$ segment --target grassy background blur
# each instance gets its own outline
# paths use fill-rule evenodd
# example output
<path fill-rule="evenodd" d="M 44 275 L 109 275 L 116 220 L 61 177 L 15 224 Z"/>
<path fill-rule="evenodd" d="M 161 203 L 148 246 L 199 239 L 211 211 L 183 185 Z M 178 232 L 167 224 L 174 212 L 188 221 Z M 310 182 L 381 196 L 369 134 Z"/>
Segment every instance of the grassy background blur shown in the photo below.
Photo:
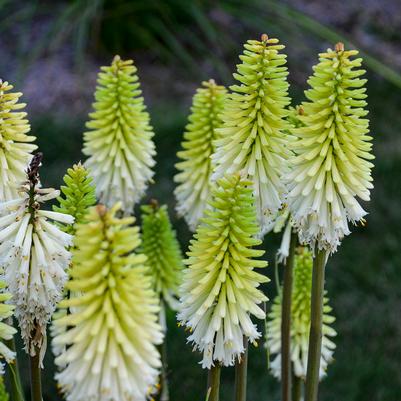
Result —
<path fill-rule="evenodd" d="M 244 41 L 265 32 L 280 39 L 287 47 L 291 88 L 290 93 L 294 105 L 301 101 L 307 78 L 319 52 L 340 40 L 363 51 L 368 71 L 369 108 L 376 158 L 374 173 L 375 184 L 366 227 L 356 229 L 329 261 L 327 273 L 327 288 L 337 319 L 335 326 L 338 333 L 335 360 L 321 388 L 321 401 L 401 401 L 401 206 L 401 115 L 400 111 L 401 99 L 401 6 L 398 0 L 340 2 L 295 0 L 286 2 L 250 0 L 192 1 L 177 0 L 129 1 L 124 0 L 18 1 L 0 0 L 0 78 L 15 83 L 16 89 L 24 92 L 34 135 L 44 156 L 42 179 L 45 185 L 58 186 L 67 167 L 81 159 L 82 134 L 91 103 L 98 66 L 109 63 L 115 53 L 135 60 L 156 134 L 157 160 L 155 183 L 149 190 L 148 197 L 156 197 L 163 203 L 167 203 L 183 249 L 186 250 L 190 235 L 183 221 L 176 218 L 174 211 L 173 183 L 174 165 L 194 90 L 202 81 L 211 78 L 229 85 Z M 206 377 L 197 363 L 200 359 L 185 342 L 185 333 L 175 325 L 175 317 L 172 312 L 169 317 L 170 332 L 168 336 L 171 400 L 193 401 L 204 400 Z M 278 383 L 268 375 L 266 353 L 261 345 L 250 352 L 248 400 L 279 400 Z M 47 352 L 44 401 L 60 400 L 62 396 L 56 394 L 51 353 Z M 221 401 L 232 400 L 233 370 L 224 369 Z M 273 279 L 273 258 L 279 239 L 272 235 L 266 238 L 265 245 L 271 263 L 266 273 Z M 270 298 L 276 294 L 272 281 L 267 287 Z M 20 354 L 26 372 L 26 357 Z M 28 387 L 28 374 L 23 378 Z"/>

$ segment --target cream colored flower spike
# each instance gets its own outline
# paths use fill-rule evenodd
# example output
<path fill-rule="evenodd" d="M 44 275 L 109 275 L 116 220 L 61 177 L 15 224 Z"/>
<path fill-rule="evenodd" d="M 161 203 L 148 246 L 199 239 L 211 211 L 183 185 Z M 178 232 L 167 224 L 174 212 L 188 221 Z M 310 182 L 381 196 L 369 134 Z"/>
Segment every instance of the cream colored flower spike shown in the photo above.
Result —
<path fill-rule="evenodd" d="M 222 126 L 221 114 L 225 102 L 227 91 L 225 87 L 217 85 L 213 79 L 202 83 L 202 87 L 198 89 L 193 98 L 193 103 L 191 109 L 191 113 L 182 144 L 183 150 L 179 151 L 177 155 L 181 161 L 175 165 L 179 172 L 175 175 L 174 179 L 178 184 L 174 192 L 177 200 L 177 211 L 180 216 L 184 216 L 189 228 L 194 231 L 203 213 L 210 190 L 211 184 L 210 180 L 212 171 L 212 166 L 211 155 L 215 152 L 214 141 L 218 136 L 217 129 Z"/>
<path fill-rule="evenodd" d="M 371 173 L 373 165 L 370 160 L 375 159 L 371 152 L 372 146 L 368 128 L 369 122 L 365 117 L 368 112 L 364 109 L 367 95 L 364 86 L 366 80 L 359 77 L 365 73 L 361 68 L 362 58 L 352 58 L 358 54 L 357 50 L 346 51 L 340 42 L 334 51 L 330 49 L 320 55 L 319 63 L 314 67 L 314 73 L 308 82 L 311 88 L 304 93 L 308 100 L 302 104 L 303 112 L 298 118 L 304 126 L 292 129 L 292 134 L 298 138 L 291 147 L 295 154 L 289 163 L 292 170 L 285 178 L 288 185 L 288 202 L 294 224 L 299 232 L 300 240 L 313 246 L 317 244 L 319 248 L 334 252 L 344 236 L 349 234 L 348 221 L 355 223 L 362 221 L 366 213 L 358 202 L 357 197 L 365 201 L 370 200 L 370 191 L 373 187 Z"/>
<path fill-rule="evenodd" d="M 223 127 L 217 131 L 220 138 L 215 141 L 216 151 L 212 158 L 216 166 L 212 178 L 216 179 L 222 177 L 225 173 L 244 172 L 254 184 L 255 205 L 262 235 L 270 230 L 279 210 L 282 206 L 285 189 L 281 176 L 286 168 L 286 161 L 289 155 L 287 148 L 288 134 L 284 131 L 290 126 L 286 119 L 288 112 L 286 108 L 289 104 L 286 59 L 286 55 L 280 52 L 285 48 L 278 40 L 262 35 L 261 41 L 249 40 L 244 46 L 244 53 L 240 57 L 242 63 L 237 66 L 237 73 L 233 76 L 241 84 L 230 86 L 231 90 L 222 115 Z"/>
<path fill-rule="evenodd" d="M 15 93 L 11 92 L 13 88 L 9 83 L 0 79 L 0 201 L 4 201 L 13 199 L 17 197 L 20 184 L 25 180 L 25 171 L 28 164 L 32 157 L 32 152 L 38 147 L 31 143 L 37 138 L 27 135 L 30 131 L 30 127 L 26 112 L 21 111 L 27 105 L 18 102 L 23 93 Z"/>
<path fill-rule="evenodd" d="M 66 327 L 53 339 L 53 350 L 67 349 L 54 360 L 61 370 L 55 375 L 67 401 L 145 401 L 150 388 L 156 384 L 161 364 L 159 353 L 156 346 L 162 342 L 163 336 L 158 322 L 159 302 L 152 288 L 151 278 L 147 275 L 146 256 L 132 252 L 140 246 L 139 228 L 131 225 L 136 220 L 132 217 L 120 219 L 115 216 L 120 208 L 119 203 L 108 211 L 102 204 L 91 208 L 84 224 L 78 224 L 73 251 L 73 266 L 71 270 L 71 278 L 66 287 L 71 291 L 71 297 L 61 302 L 60 307 L 69 309 L 69 314 L 53 321 L 55 328 Z"/>
<path fill-rule="evenodd" d="M 117 55 L 110 66 L 101 68 L 98 78 L 98 84 L 95 94 L 94 112 L 89 115 L 90 119 L 86 126 L 91 130 L 84 134 L 84 154 L 89 157 L 85 164 L 93 177 L 99 201 L 110 207 L 117 202 L 121 202 L 123 211 L 127 214 L 131 213 L 134 205 L 144 194 L 153 175 L 155 148 L 152 138 L 154 134 L 149 122 L 150 120 L 141 92 L 136 69 L 132 60 L 123 61 Z"/>
<path fill-rule="evenodd" d="M 259 231 L 257 224 L 252 192 L 252 182 L 241 178 L 239 174 L 225 176 L 218 180 L 212 191 L 205 213 L 191 242 L 186 263 L 190 266 L 184 272 L 183 283 L 180 288 L 181 302 L 179 319 L 191 332 L 188 341 L 193 342 L 196 348 L 203 353 L 202 367 L 209 368 L 218 362 L 226 366 L 233 365 L 244 351 L 244 335 L 246 340 L 252 342 L 261 336 L 252 320 L 251 315 L 264 320 L 265 314 L 259 305 L 267 299 L 259 288 L 260 284 L 269 281 L 267 277 L 255 271 L 256 268 L 262 268 L 268 265 L 266 261 L 257 259 L 266 252 L 253 247 L 260 245 L 261 240 L 255 238 Z"/>

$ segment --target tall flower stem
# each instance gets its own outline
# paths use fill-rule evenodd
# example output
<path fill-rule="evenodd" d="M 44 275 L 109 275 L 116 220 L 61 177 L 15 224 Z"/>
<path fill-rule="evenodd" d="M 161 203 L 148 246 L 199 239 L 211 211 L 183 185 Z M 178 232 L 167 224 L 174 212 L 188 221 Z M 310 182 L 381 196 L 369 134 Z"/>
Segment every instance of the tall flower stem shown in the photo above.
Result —
<path fill-rule="evenodd" d="M 305 401 L 317 401 L 319 380 L 319 374 L 321 354 L 322 336 L 322 326 L 323 306 L 324 292 L 325 266 L 327 258 L 327 251 L 316 249 L 313 265 L 312 290 L 311 305 L 311 324 L 309 338 L 308 360 L 305 393 Z"/>
<path fill-rule="evenodd" d="M 293 373 L 292 378 L 292 400 L 295 401 L 301 401 L 302 399 L 302 380 L 301 378 L 296 376 Z"/>
<path fill-rule="evenodd" d="M 215 365 L 211 367 L 208 371 L 207 393 L 207 401 L 219 401 L 220 378 L 221 369 L 221 365 L 217 363 Z"/>
<path fill-rule="evenodd" d="M 11 389 L 10 393 L 11 395 L 11 399 L 17 401 L 24 401 L 24 396 L 21 379 L 20 375 L 18 359 L 16 354 L 14 363 L 8 364 L 9 380 Z M 16 353 L 16 348 L 14 336 L 13 338 L 5 342 L 8 348 Z M 9 324 L 12 325 L 12 319 L 10 318 Z"/>
<path fill-rule="evenodd" d="M 164 331 L 165 336 L 163 343 L 159 347 L 159 351 L 161 356 L 161 360 L 162 364 L 160 376 L 160 388 L 158 393 L 155 398 L 159 401 L 169 401 L 168 376 L 168 369 L 167 346 L 167 332 L 166 311 L 166 307 L 165 303 L 162 299 L 161 301 L 160 323 Z"/>
<path fill-rule="evenodd" d="M 297 240 L 297 235 L 292 232 L 290 243 L 289 255 L 286 260 L 284 267 L 282 298 L 281 341 L 282 346 L 281 349 L 281 361 L 282 395 L 282 401 L 292 401 L 291 378 L 292 378 L 291 355 L 291 304 L 293 280 L 294 257 Z"/>
<path fill-rule="evenodd" d="M 241 360 L 237 360 L 235 366 L 235 401 L 246 401 L 247 381 L 247 376 L 248 354 L 248 342 L 247 338 L 244 338 L 244 344 L 245 350 L 241 357 Z"/>
<path fill-rule="evenodd" d="M 30 368 L 31 390 L 31 401 L 43 401 L 42 396 L 41 376 L 40 357 L 40 351 L 41 350 L 37 349 L 35 355 L 30 357 Z"/>

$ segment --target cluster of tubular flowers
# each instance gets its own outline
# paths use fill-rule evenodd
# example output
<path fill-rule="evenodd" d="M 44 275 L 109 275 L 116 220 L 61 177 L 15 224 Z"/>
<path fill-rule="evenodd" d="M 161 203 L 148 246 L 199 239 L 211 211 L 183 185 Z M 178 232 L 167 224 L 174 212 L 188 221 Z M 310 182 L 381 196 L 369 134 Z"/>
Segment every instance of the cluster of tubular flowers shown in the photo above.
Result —
<path fill-rule="evenodd" d="M 279 44 L 277 39 L 269 39 L 266 35 L 262 35 L 261 41 L 250 40 L 244 45 L 245 51 L 240 57 L 242 63 L 237 66 L 237 73 L 233 76 L 241 84 L 229 87 L 233 91 L 228 96 L 222 116 L 223 126 L 218 131 L 219 138 L 215 141 L 216 151 L 212 157 L 215 167 L 212 177 L 214 179 L 221 177 L 226 173 L 233 173 L 241 170 L 253 181 L 254 185 L 255 204 L 262 235 L 270 230 L 277 213 L 282 206 L 283 199 L 285 192 L 285 187 L 281 179 L 282 172 L 289 154 L 287 147 L 287 135 L 285 131 L 289 126 L 286 117 L 289 111 L 285 108 L 289 105 L 286 59 L 286 55 L 280 52 L 285 47 Z"/>
<path fill-rule="evenodd" d="M 26 117 L 28 113 L 21 111 L 26 105 L 23 103 L 18 103 L 19 99 L 23 94 L 10 92 L 14 87 L 7 82 L 0 80 L 0 182 L 0 201 L 9 200 L 15 198 L 18 193 L 18 185 L 25 179 L 24 172 L 32 156 L 31 153 L 36 149 L 36 145 L 30 143 L 35 140 L 35 136 L 27 136 L 30 130 L 30 126 Z"/>
<path fill-rule="evenodd" d="M 0 203 L 0 263 L 5 271 L 5 280 L 12 295 L 11 302 L 16 305 L 15 314 L 18 321 L 26 349 L 31 355 L 35 355 L 37 348 L 41 348 L 46 336 L 46 327 L 50 318 L 62 296 L 63 287 L 67 276 L 65 271 L 70 264 L 70 253 L 67 249 L 72 243 L 72 236 L 63 232 L 52 221 L 68 224 L 72 224 L 74 219 L 69 215 L 40 209 L 42 203 L 55 198 L 59 195 L 59 191 L 41 188 L 28 181 L 20 187 L 18 198 Z"/>
<path fill-rule="evenodd" d="M 13 315 L 14 306 L 9 304 L 8 302 L 11 298 L 11 293 L 5 292 L 6 284 L 4 281 L 0 280 L 0 356 L 5 359 L 6 363 L 11 363 L 15 358 L 15 352 L 14 352 L 8 348 L 4 341 L 12 339 L 13 336 L 16 332 L 16 330 L 5 322 L 5 318 L 6 319 Z M 4 368 L 3 364 L 0 364 L 0 381 L 4 372 Z M 0 398 L 1 401 L 1 395 Z"/>
<path fill-rule="evenodd" d="M 217 85 L 213 79 L 202 83 L 202 87 L 198 89 L 193 98 L 193 103 L 191 109 L 191 114 L 188 119 L 189 121 L 184 134 L 184 139 L 181 145 L 183 149 L 176 154 L 181 161 L 175 165 L 179 172 L 173 179 L 179 184 L 174 191 L 177 202 L 177 211 L 179 215 L 184 216 L 191 230 L 195 231 L 197 225 L 203 213 L 210 190 L 211 184 L 210 179 L 212 171 L 211 155 L 215 152 L 214 141 L 219 137 L 217 129 L 222 125 L 221 115 L 226 97 L 227 91 L 225 87 Z"/>
<path fill-rule="evenodd" d="M 53 206 L 53 210 L 60 213 L 68 214 L 74 217 L 75 224 L 74 225 L 63 225 L 62 230 L 70 234 L 75 234 L 75 225 L 80 224 L 85 221 L 85 216 L 89 208 L 95 204 L 96 202 L 95 188 L 93 184 L 93 179 L 89 175 L 87 170 L 80 162 L 67 170 L 67 174 L 63 177 L 64 185 L 60 188 L 62 195 L 57 198 L 59 205 L 57 206 Z"/>
<path fill-rule="evenodd" d="M 154 134 L 152 128 L 149 124 L 150 119 L 142 97 L 136 69 L 132 60 L 123 61 L 117 55 L 110 66 L 101 68 L 98 78 L 98 84 L 95 94 L 94 112 L 90 113 L 90 120 L 87 124 L 89 131 L 84 134 L 84 154 L 89 157 L 85 164 L 91 171 L 99 200 L 110 208 L 115 202 L 122 202 L 122 209 L 127 214 L 131 213 L 134 205 L 142 197 L 153 174 L 152 168 L 154 164 L 155 147 L 152 138 Z"/>
<path fill-rule="evenodd" d="M 182 276 L 183 264 L 180 246 L 176 238 L 176 234 L 171 225 L 166 206 L 164 205 L 160 207 L 155 203 L 154 204 L 142 206 L 142 237 L 143 241 L 142 248 L 143 252 L 147 257 L 147 264 L 156 294 L 164 301 L 168 303 L 173 309 L 177 309 L 177 301 L 176 297 Z"/>
<path fill-rule="evenodd" d="M 312 270 L 313 260 L 311 252 L 304 248 L 298 248 L 295 256 L 294 265 L 294 276 L 292 293 L 291 312 L 291 360 L 293 365 L 294 375 L 305 380 L 307 369 L 309 334 L 311 322 L 311 302 Z M 280 379 L 281 375 L 281 317 L 282 307 L 280 294 L 278 294 L 275 299 L 270 313 L 268 317 L 267 345 L 274 358 L 271 364 L 271 369 L 274 376 Z M 336 335 L 335 331 L 330 325 L 334 322 L 335 318 L 330 314 L 332 309 L 328 304 L 328 299 L 325 298 L 323 307 L 322 350 L 320 366 L 320 377 L 322 378 L 325 374 L 327 366 L 332 360 L 335 345 L 330 338 Z"/>
<path fill-rule="evenodd" d="M 104 205 L 93 206 L 89 211 L 86 223 L 78 225 L 74 242 L 71 278 L 66 287 L 71 293 L 71 298 L 61 301 L 60 308 L 70 308 L 70 313 L 52 322 L 57 327 L 66 327 L 53 340 L 54 345 L 60 349 L 65 345 L 67 350 L 58 356 L 55 361 L 61 369 L 56 378 L 68 401 L 145 401 L 148 389 L 156 383 L 161 362 L 156 344 L 160 344 L 163 338 L 161 327 L 157 322 L 159 309 L 158 300 L 152 288 L 151 278 L 147 275 L 146 256 L 132 252 L 140 246 L 139 228 L 131 225 L 136 220 L 132 217 L 121 218 L 115 217 L 120 208 L 118 204 L 108 211 Z"/>
<path fill-rule="evenodd" d="M 297 117 L 303 125 L 291 130 L 296 139 L 290 146 L 294 153 L 289 162 L 291 169 L 285 178 L 288 184 L 288 201 L 294 224 L 298 230 L 301 242 L 334 252 L 344 236 L 349 234 L 348 221 L 355 223 L 362 220 L 366 213 L 356 199 L 369 200 L 372 184 L 371 169 L 374 165 L 369 161 L 375 157 L 370 152 L 372 147 L 369 132 L 366 107 L 365 79 L 359 78 L 365 71 L 361 68 L 362 58 L 352 58 L 359 53 L 355 50 L 346 51 L 340 42 L 334 50 L 329 49 L 320 55 L 319 63 L 314 67 L 314 73 L 308 82 L 311 88 L 305 92 L 307 101 L 302 104 L 303 112 Z"/>
<path fill-rule="evenodd" d="M 265 316 L 264 312 L 258 305 L 267 299 L 259 288 L 260 284 L 268 281 L 267 277 L 254 271 L 255 268 L 262 268 L 268 265 L 266 261 L 256 259 L 264 254 L 263 250 L 252 249 L 262 242 L 255 238 L 259 231 L 257 224 L 252 192 L 252 183 L 236 174 L 225 176 L 217 181 L 217 185 L 213 187 L 207 208 L 190 245 L 186 262 L 189 268 L 184 271 L 183 282 L 180 288 L 181 303 L 178 319 L 192 332 L 187 341 L 194 342 L 195 348 L 203 352 L 202 367 L 209 368 L 217 362 L 227 366 L 234 364 L 244 351 L 244 338 L 252 342 L 259 338 L 260 334 L 251 319 L 251 314 L 262 320 Z"/>

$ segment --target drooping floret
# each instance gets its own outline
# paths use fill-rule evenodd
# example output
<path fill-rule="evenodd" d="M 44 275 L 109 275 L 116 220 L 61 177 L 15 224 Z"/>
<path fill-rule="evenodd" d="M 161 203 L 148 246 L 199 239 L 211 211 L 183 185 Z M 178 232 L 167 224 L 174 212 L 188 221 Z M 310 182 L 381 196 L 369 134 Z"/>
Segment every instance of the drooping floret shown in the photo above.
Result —
<path fill-rule="evenodd" d="M 72 236 L 62 231 L 54 222 L 65 224 L 73 224 L 75 218 L 66 214 L 41 209 L 43 202 L 56 198 L 60 192 L 51 188 L 46 189 L 40 187 L 38 171 L 41 158 L 40 152 L 32 160 L 26 174 L 28 180 L 20 187 L 17 199 L 0 203 L 0 263 L 5 271 L 5 280 L 12 297 L 11 301 L 15 306 L 15 316 L 18 321 L 27 352 L 33 356 L 41 349 L 46 340 L 46 327 L 56 307 L 62 296 L 64 284 L 67 277 L 66 270 L 69 265 L 71 256 L 68 250 L 72 243 Z"/>

